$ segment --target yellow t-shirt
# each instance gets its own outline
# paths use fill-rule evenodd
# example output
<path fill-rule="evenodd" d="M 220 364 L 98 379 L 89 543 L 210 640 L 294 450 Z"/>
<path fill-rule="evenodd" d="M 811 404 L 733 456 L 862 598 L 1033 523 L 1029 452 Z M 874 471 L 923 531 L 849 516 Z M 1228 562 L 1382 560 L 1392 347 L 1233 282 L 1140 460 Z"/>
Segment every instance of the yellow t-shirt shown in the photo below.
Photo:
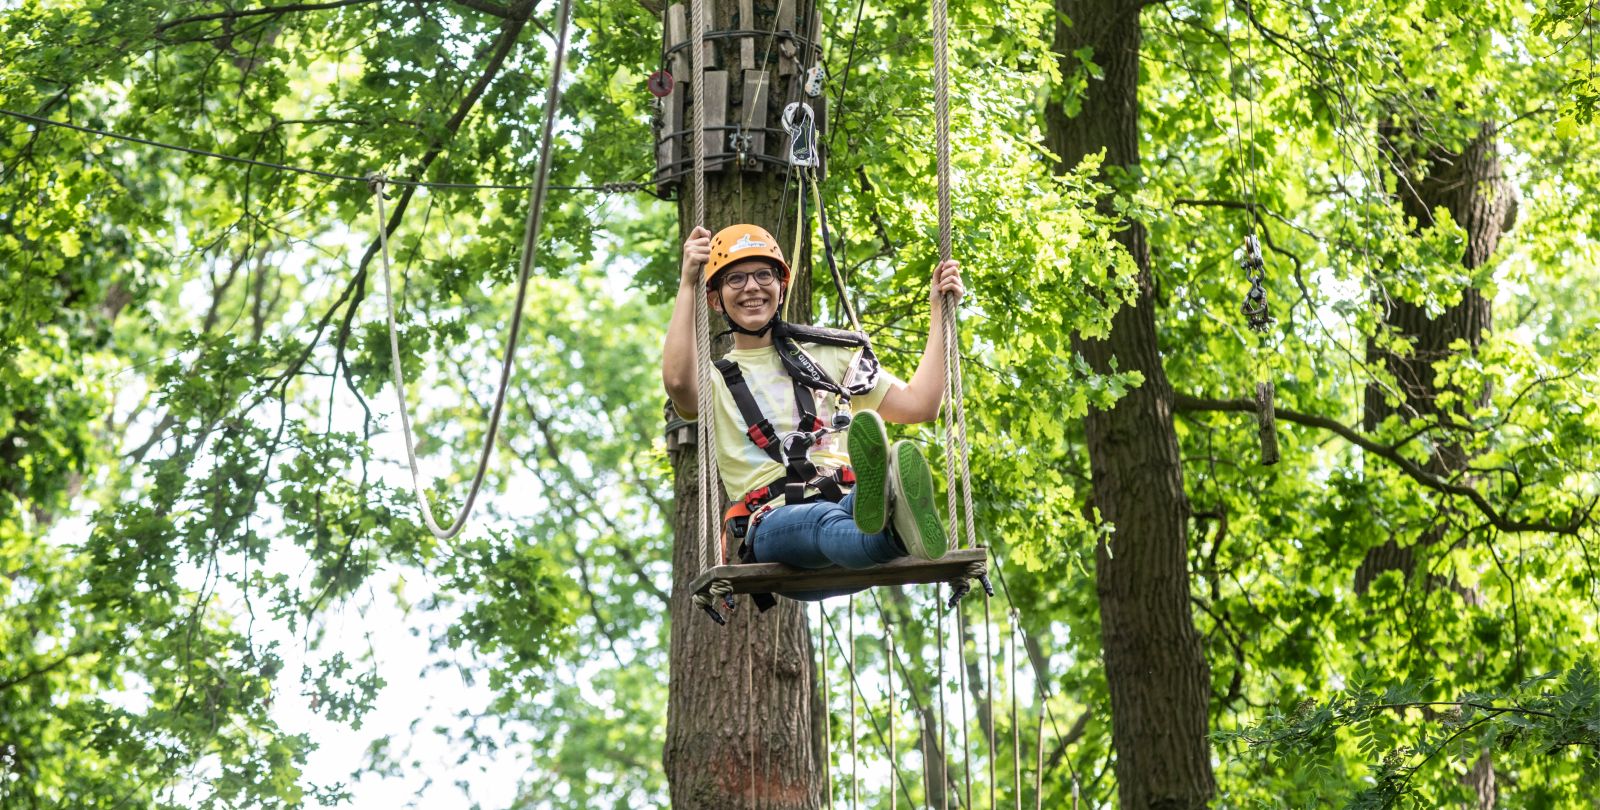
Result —
<path fill-rule="evenodd" d="M 727 495 L 731 499 L 784 477 L 785 469 L 751 441 L 746 432 L 746 424 L 721 374 L 712 372 L 718 467 Z M 797 429 L 799 420 L 792 381 L 773 346 L 729 351 L 725 357 L 737 363 L 755 401 L 780 437 Z M 845 432 L 827 434 L 810 451 L 810 461 L 820 468 L 836 468 L 849 464 Z M 838 382 L 855 354 L 852 348 L 805 343 L 802 347 Z M 881 368 L 873 390 L 851 398 L 852 411 L 877 409 L 896 378 Z M 816 413 L 825 421 L 831 418 L 836 404 L 833 394 L 818 394 Z M 681 414 L 686 419 L 694 419 L 694 414 Z M 774 504 L 782 504 L 781 496 Z"/>

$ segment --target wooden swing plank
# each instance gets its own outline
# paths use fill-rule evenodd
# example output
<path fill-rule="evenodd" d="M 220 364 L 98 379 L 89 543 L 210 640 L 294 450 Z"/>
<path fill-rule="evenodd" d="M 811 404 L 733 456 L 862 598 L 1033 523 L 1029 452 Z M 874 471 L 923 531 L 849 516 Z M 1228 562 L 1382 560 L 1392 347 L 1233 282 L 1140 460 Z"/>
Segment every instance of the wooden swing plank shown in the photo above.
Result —
<path fill-rule="evenodd" d="M 804 569 L 776 563 L 718 566 L 702 573 L 689 584 L 691 593 L 709 592 L 712 581 L 725 579 L 732 585 L 734 593 L 784 593 L 849 588 L 944 582 L 962 578 L 971 564 L 987 562 L 987 548 L 978 547 L 951 551 L 938 560 L 926 561 L 904 556 L 885 564 L 865 569 L 831 567 L 820 569 Z"/>

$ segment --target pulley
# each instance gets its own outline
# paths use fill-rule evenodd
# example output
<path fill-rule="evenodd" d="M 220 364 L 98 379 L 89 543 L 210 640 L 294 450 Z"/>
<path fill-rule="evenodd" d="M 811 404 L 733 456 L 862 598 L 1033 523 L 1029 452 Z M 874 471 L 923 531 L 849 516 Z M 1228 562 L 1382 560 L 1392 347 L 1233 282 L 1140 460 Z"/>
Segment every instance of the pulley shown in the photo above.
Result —
<path fill-rule="evenodd" d="M 795 167 L 815 167 L 819 165 L 815 127 L 815 115 L 811 106 L 804 102 L 791 102 L 785 108 L 782 118 L 783 125 L 789 136 L 788 164 Z"/>

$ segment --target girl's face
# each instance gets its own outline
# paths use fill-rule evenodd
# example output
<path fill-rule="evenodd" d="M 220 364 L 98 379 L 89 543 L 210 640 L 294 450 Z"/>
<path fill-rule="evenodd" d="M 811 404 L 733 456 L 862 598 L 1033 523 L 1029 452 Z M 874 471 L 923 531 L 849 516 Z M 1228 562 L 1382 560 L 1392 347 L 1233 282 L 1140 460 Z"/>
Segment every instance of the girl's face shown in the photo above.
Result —
<path fill-rule="evenodd" d="M 747 329 L 758 330 L 767 325 L 777 313 L 785 291 L 780 279 L 780 272 L 769 263 L 759 259 L 747 259 L 731 265 L 718 274 L 719 288 L 708 293 L 708 301 L 713 308 L 728 315 L 738 325 Z"/>

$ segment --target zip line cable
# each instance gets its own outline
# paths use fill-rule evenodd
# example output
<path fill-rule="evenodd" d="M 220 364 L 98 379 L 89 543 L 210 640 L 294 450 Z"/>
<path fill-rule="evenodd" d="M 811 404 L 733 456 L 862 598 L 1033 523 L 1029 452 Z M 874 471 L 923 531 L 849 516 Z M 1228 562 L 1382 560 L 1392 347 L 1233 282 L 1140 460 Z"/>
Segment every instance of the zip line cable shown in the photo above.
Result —
<path fill-rule="evenodd" d="M 6 109 L 0 107 L 0 114 L 39 125 L 71 130 L 93 135 L 162 149 L 284 172 L 312 176 L 331 181 L 370 184 L 372 177 L 344 174 L 292 165 L 276 163 L 152 140 Z M 532 191 L 535 187 L 530 184 L 488 184 L 441 182 L 397 179 L 385 179 L 385 185 L 434 189 L 477 190 L 507 190 Z M 633 181 L 603 183 L 596 185 L 545 185 L 548 190 L 571 191 L 589 191 L 610 194 L 641 192 L 653 194 L 646 183 Z"/>
<path fill-rule="evenodd" d="M 560 84 L 567 44 L 572 0 L 562 0 L 558 10 L 557 30 L 545 103 L 538 163 L 526 220 L 519 262 L 519 282 L 496 394 L 483 446 L 469 491 L 458 514 L 447 528 L 441 528 L 437 523 L 421 479 L 408 408 L 392 288 L 384 189 L 387 180 L 379 174 L 370 179 L 377 217 L 391 356 L 392 374 L 413 486 L 426 527 L 440 541 L 452 539 L 463 529 L 481 490 L 501 422 L 512 373 L 528 285 L 537 249 L 551 159 L 554 123 L 561 96 Z"/>

